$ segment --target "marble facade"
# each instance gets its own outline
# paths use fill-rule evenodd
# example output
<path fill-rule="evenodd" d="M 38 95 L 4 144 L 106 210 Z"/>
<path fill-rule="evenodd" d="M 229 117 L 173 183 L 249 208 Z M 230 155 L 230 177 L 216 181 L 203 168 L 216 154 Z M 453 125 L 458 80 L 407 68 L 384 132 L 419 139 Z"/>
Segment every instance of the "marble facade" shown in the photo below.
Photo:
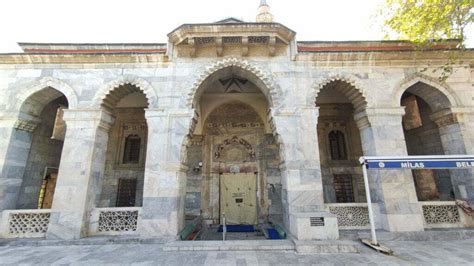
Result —
<path fill-rule="evenodd" d="M 118 176 L 139 176 L 136 207 L 141 207 L 137 233 L 143 237 L 175 238 L 184 225 L 186 215 L 203 216 L 219 224 L 215 174 L 224 170 L 216 166 L 215 153 L 221 143 L 234 136 L 244 137 L 256 152 L 255 161 L 240 158 L 247 150 L 236 147 L 236 154 L 227 154 L 229 160 L 246 161 L 239 168 L 259 172 L 259 218 L 274 216 L 296 239 L 333 239 L 339 237 L 336 217 L 327 211 L 325 203 L 334 203 L 335 197 L 331 187 L 331 174 L 347 171 L 360 178 L 360 168 L 355 162 L 362 155 L 390 155 L 425 154 L 430 148 L 440 154 L 470 154 L 474 152 L 473 51 L 465 51 L 453 67 L 453 73 L 444 81 L 439 81 L 440 69 L 449 57 L 445 52 L 452 43 L 448 42 L 431 51 L 417 52 L 407 42 L 297 42 L 295 32 L 278 23 L 248 23 L 231 19 L 215 23 L 182 25 L 169 34 L 168 44 L 20 44 L 25 53 L 0 55 L 0 211 L 36 208 L 38 177 L 42 167 L 55 165 L 44 159 L 38 165 L 30 158 L 52 157 L 35 153 L 35 134 L 47 124 L 42 112 L 49 103 L 65 98 L 68 104 L 63 116 L 67 128 L 59 165 L 59 172 L 46 238 L 75 239 L 87 236 L 93 208 L 114 207 Z M 411 171 L 370 172 L 372 198 L 376 205 L 377 228 L 396 232 L 425 230 L 423 215 Z M 431 110 L 429 128 L 438 132 L 436 141 L 427 142 L 425 147 L 406 146 L 418 135 L 405 132 L 401 122 L 406 111 L 400 101 L 407 91 L 423 100 Z M 131 170 L 114 163 L 122 134 L 119 126 L 126 121 L 145 125 L 140 166 Z M 328 126 L 340 127 L 344 120 L 350 158 L 334 166 L 327 159 L 329 147 L 324 135 Z M 442 184 L 451 181 L 453 199 L 463 199 L 474 205 L 474 178 L 470 170 L 442 174 Z M 218 90 L 221 80 L 230 78 L 245 80 L 245 85 Z M 325 225 L 316 229 L 309 226 L 311 217 L 326 217 Z M 365 202 L 363 187 L 358 179 L 354 183 L 359 194 L 357 202 Z M 254 112 L 247 117 L 243 107 L 237 107 L 243 114 L 231 110 L 232 104 L 248 106 Z M 141 104 L 127 106 L 126 97 Z M 444 200 L 451 193 L 440 189 Z M 131 94 L 142 95 L 138 101 Z"/>

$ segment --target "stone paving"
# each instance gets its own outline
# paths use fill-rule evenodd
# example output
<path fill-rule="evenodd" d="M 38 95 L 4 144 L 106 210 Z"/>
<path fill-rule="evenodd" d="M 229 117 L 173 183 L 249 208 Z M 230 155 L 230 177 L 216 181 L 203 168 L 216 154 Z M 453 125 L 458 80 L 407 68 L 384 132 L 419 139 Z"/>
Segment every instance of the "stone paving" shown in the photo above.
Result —
<path fill-rule="evenodd" d="M 471 265 L 474 260 L 474 239 L 467 240 L 445 241 L 387 241 L 382 243 L 396 251 L 393 256 L 383 255 L 361 245 L 361 254 L 299 254 L 292 251 L 267 252 L 261 251 L 248 251 L 170 252 L 162 251 L 163 244 L 131 244 L 97 245 L 45 246 L 26 246 L 18 247 L 6 246 L 0 247 L 0 264 L 4 265 L 55 264 L 91 265 L 116 264 L 127 265 L 131 264 L 146 265 L 290 265 L 322 264 L 331 265 L 377 264 L 388 265 L 411 264 L 436 265 Z"/>

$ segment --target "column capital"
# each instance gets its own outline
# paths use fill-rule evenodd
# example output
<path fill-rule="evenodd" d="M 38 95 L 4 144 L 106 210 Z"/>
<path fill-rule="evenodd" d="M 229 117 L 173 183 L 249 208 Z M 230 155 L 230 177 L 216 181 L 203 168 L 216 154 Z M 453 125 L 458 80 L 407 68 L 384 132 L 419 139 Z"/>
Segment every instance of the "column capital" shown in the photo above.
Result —
<path fill-rule="evenodd" d="M 449 109 L 443 109 L 441 110 L 431 114 L 430 117 L 431 120 L 436 123 L 438 127 L 442 127 L 447 126 L 458 123 L 458 119 L 457 115 L 463 113 L 456 113 Z"/>
<path fill-rule="evenodd" d="M 6 116 L 1 116 L 0 119 L 0 127 L 14 128 L 18 130 L 32 133 L 41 122 L 41 119 L 35 116 L 30 115 L 26 114 L 21 114 L 18 116 L 14 116 L 10 115 Z"/>
<path fill-rule="evenodd" d="M 40 121 L 28 120 L 19 119 L 15 121 L 14 126 L 15 129 L 28 132 L 33 133 L 34 131 L 37 127 Z"/>
<path fill-rule="evenodd" d="M 449 108 L 440 110 L 430 115 L 430 119 L 435 122 L 438 126 L 438 127 L 442 127 L 458 123 L 462 121 L 463 121 L 463 116 L 470 116 L 474 115 L 474 107 L 452 107 L 454 108 Z"/>
<path fill-rule="evenodd" d="M 383 107 L 381 108 L 367 108 L 359 112 L 354 115 L 354 119 L 359 129 L 363 129 L 371 126 L 371 124 L 379 122 L 384 123 L 387 121 L 387 118 L 393 119 L 401 119 L 405 112 L 405 107 Z"/>
<path fill-rule="evenodd" d="M 73 128 L 83 128 L 92 125 L 98 124 L 99 128 L 101 128 L 108 131 L 115 121 L 115 119 L 111 112 L 101 109 L 64 109 L 63 119 L 66 123 L 68 129 Z"/>

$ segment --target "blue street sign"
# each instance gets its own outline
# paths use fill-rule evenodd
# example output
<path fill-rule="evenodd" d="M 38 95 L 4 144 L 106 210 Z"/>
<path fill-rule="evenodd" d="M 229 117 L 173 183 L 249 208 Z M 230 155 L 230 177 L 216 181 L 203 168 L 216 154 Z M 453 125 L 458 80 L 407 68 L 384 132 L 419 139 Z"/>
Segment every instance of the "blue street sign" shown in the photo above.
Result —
<path fill-rule="evenodd" d="M 366 165 L 367 169 L 377 169 L 381 170 L 386 169 L 459 169 L 474 168 L 474 156 L 470 155 L 460 155 L 456 156 L 450 155 L 444 156 L 417 156 L 395 157 L 371 157 L 369 156 L 360 158 L 360 162 Z"/>
<path fill-rule="evenodd" d="M 412 160 L 408 161 L 404 160 L 395 160 L 391 161 L 381 160 L 376 160 L 372 161 L 367 161 L 367 169 L 381 169 L 379 170 L 387 169 L 454 169 L 474 168 L 474 160 L 447 161 L 437 160 L 438 161 L 416 160 Z"/>

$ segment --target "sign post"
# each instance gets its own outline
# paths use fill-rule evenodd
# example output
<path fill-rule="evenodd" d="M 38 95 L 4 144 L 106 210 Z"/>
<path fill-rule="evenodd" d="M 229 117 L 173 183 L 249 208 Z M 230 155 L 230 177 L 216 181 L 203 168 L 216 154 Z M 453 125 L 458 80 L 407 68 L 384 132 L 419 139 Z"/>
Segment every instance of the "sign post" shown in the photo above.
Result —
<path fill-rule="evenodd" d="M 378 241 L 377 243 L 375 228 L 373 211 L 370 191 L 368 179 L 367 170 L 366 166 L 363 164 L 362 166 L 364 182 L 365 186 L 367 203 L 368 208 L 369 220 L 371 231 L 371 241 L 373 245 L 378 245 Z"/>
<path fill-rule="evenodd" d="M 367 172 L 369 170 L 379 170 L 412 169 L 470 169 L 474 168 L 474 155 L 434 155 L 432 156 L 403 156 L 399 157 L 369 156 L 364 156 L 360 157 L 359 161 L 362 165 L 363 175 L 366 193 L 370 227 L 371 229 L 371 239 L 370 244 L 376 247 L 380 246 L 377 241 L 375 229 L 374 218 Z"/>

